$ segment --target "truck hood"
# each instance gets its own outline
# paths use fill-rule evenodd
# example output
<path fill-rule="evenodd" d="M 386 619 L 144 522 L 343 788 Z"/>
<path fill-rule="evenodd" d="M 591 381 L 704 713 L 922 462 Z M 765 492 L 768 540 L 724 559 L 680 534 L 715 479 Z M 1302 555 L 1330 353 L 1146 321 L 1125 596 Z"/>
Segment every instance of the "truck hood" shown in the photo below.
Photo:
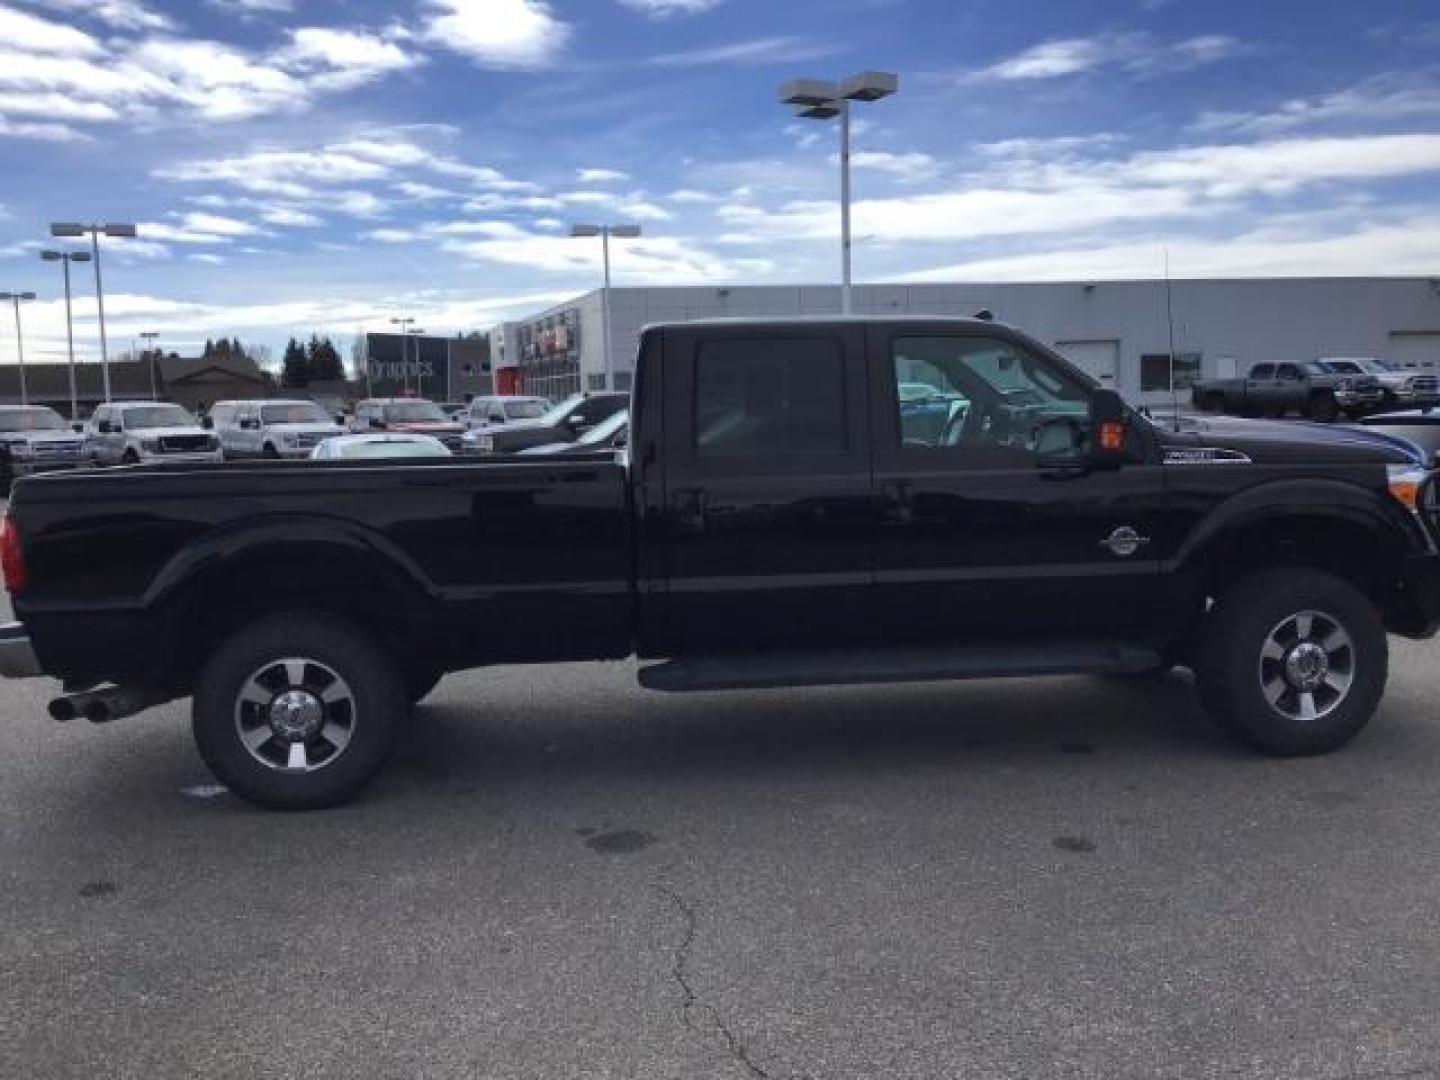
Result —
<path fill-rule="evenodd" d="M 142 428 L 127 429 L 125 435 L 133 435 L 143 438 L 159 438 L 181 436 L 207 435 L 211 433 L 198 426 L 174 426 L 170 427 Z"/>
<path fill-rule="evenodd" d="M 267 425 L 269 431 L 280 434 L 314 435 L 323 437 L 342 434 L 345 430 L 338 425 L 321 422 L 298 422 L 296 423 L 283 423 Z"/>
<path fill-rule="evenodd" d="M 10 431 L 0 432 L 0 443 L 10 444 L 19 443 L 27 443 L 31 445 L 53 444 L 58 443 L 63 444 L 83 441 L 83 435 L 67 430 L 57 431 Z"/>
<path fill-rule="evenodd" d="M 1163 427 L 1159 429 L 1164 448 L 1180 450 L 1211 449 L 1238 451 L 1257 464 L 1425 464 L 1425 454 L 1410 441 L 1399 437 L 1365 429 L 1296 421 L 1207 418 L 1184 423 L 1180 432 Z"/>
<path fill-rule="evenodd" d="M 463 425 L 452 422 L 414 422 L 412 423 L 392 423 L 388 425 L 388 430 L 395 432 L 437 435 L 454 434 L 458 435 L 465 431 Z"/>

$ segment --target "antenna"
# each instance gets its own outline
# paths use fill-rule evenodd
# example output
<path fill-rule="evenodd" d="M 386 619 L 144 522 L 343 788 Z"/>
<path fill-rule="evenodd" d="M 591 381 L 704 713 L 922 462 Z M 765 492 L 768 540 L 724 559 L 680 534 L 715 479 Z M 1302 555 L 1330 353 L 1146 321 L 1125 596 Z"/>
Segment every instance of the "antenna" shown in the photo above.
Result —
<path fill-rule="evenodd" d="M 1179 401 L 1176 372 L 1175 329 L 1173 309 L 1173 293 L 1168 246 L 1163 249 L 1163 257 L 1167 323 L 1169 340 L 1169 386 L 1172 405 L 1172 423 L 1176 432 L 1180 432 Z"/>

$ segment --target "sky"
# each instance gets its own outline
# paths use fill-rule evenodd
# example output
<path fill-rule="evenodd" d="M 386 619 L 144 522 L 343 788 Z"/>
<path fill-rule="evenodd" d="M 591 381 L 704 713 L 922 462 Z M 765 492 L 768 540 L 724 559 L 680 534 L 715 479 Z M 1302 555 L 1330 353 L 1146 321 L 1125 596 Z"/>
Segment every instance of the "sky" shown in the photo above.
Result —
<path fill-rule="evenodd" d="M 599 241 L 569 238 L 573 223 L 639 223 L 643 237 L 614 243 L 616 285 L 828 283 L 838 277 L 838 126 L 794 117 L 776 98 L 780 83 L 795 76 L 833 79 L 870 68 L 898 73 L 898 95 L 854 108 L 855 277 L 859 282 L 1111 279 L 1158 276 L 1167 250 L 1174 276 L 1440 275 L 1440 11 L 1430 0 L 1372 0 L 1366 5 L 1250 0 L 415 0 L 0 0 L 0 291 L 37 291 L 24 312 L 28 358 L 64 358 L 60 267 L 38 259 L 51 220 L 138 221 L 140 238 L 105 241 L 106 306 L 113 353 L 147 330 L 184 353 L 209 336 L 234 335 L 278 349 L 289 334 L 349 336 L 411 314 L 430 332 L 469 331 L 542 309 L 599 283 Z M 76 343 L 82 360 L 96 356 L 93 282 L 76 266 Z M 10 313 L 0 308 L 0 363 L 16 358 Z"/>

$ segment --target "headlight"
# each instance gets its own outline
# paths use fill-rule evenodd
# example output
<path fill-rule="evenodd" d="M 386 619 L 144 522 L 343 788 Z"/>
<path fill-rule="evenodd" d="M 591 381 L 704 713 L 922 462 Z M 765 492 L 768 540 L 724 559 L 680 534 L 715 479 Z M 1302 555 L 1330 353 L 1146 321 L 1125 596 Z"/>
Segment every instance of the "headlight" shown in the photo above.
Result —
<path fill-rule="evenodd" d="M 158 438 L 146 438 L 140 440 L 140 447 L 143 452 L 150 453 L 157 453 L 160 449 L 160 443 Z"/>
<path fill-rule="evenodd" d="M 287 446 L 294 446 L 298 443 L 299 437 L 296 433 L 282 433 L 281 438 L 283 444 Z"/>
<path fill-rule="evenodd" d="M 1431 479 L 1431 472 L 1417 465 L 1389 465 L 1387 467 L 1389 492 L 1411 512 L 1420 513 L 1422 509 L 1427 486 Z"/>
<path fill-rule="evenodd" d="M 33 447 L 28 441 L 19 440 L 8 443 L 9 450 L 12 456 L 19 458 L 28 457 L 33 454 Z"/>

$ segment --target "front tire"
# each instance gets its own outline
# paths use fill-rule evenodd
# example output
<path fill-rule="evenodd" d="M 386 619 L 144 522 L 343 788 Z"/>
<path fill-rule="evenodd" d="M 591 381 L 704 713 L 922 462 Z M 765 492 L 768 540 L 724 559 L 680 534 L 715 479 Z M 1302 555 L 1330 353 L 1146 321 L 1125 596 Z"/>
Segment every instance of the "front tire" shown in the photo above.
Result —
<path fill-rule="evenodd" d="M 1318 394 L 1310 399 L 1307 410 L 1308 418 L 1321 423 L 1329 423 L 1335 421 L 1340 412 L 1338 404 L 1333 396 L 1329 394 Z"/>
<path fill-rule="evenodd" d="M 1205 618 L 1197 651 L 1196 676 L 1202 703 L 1220 728 L 1260 750 L 1280 757 L 1325 754 L 1347 744 L 1371 719 L 1384 692 L 1388 670 L 1388 642 L 1379 614 L 1368 597 L 1343 579 L 1317 570 L 1284 568 L 1261 572 L 1232 585 Z"/>
<path fill-rule="evenodd" d="M 320 616 L 294 615 L 266 619 L 236 633 L 217 650 L 199 674 L 192 718 L 193 733 L 201 756 L 217 777 L 239 796 L 261 807 L 290 810 L 318 809 L 349 801 L 375 777 L 390 751 L 397 722 L 407 711 L 406 687 L 388 657 L 366 634 L 345 622 Z"/>

